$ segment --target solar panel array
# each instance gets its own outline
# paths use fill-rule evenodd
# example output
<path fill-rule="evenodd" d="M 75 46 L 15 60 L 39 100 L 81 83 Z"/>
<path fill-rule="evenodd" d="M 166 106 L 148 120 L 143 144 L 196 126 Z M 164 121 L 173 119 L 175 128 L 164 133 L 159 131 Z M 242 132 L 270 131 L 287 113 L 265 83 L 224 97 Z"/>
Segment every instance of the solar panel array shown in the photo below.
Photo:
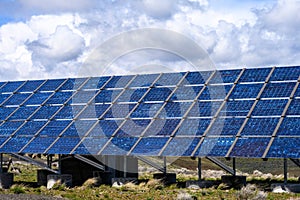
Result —
<path fill-rule="evenodd" d="M 183 156 L 250 157 L 268 158 L 273 157 L 300 158 L 300 90 L 299 86 L 300 67 L 274 67 L 272 68 L 262 68 L 193 72 L 152 74 L 121 76 L 93 77 L 89 78 L 21 81 L 0 83 L 0 152 L 5 153 L 80 154 L 172 156 Z"/>

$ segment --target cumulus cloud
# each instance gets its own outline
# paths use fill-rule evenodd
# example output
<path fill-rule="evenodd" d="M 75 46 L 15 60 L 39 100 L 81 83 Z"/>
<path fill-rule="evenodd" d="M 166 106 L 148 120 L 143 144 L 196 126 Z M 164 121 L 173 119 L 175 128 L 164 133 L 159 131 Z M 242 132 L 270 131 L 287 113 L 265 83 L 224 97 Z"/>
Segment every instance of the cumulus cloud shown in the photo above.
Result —
<path fill-rule="evenodd" d="M 51 78 L 76 76 L 94 50 L 114 36 L 132 30 L 142 28 L 163 28 L 179 32 L 193 40 L 205 50 L 218 68 L 226 67 L 226 68 L 246 66 L 286 65 L 299 64 L 300 58 L 299 30 L 300 22 L 300 1 L 280 0 L 272 6 L 257 5 L 245 7 L 241 6 L 233 12 L 228 9 L 223 10 L 214 6 L 212 1 L 202 0 L 176 1 L 152 1 L 146 0 L 126 1 L 104 1 L 100 3 L 95 0 L 74 0 L 71 4 L 64 1 L 53 0 L 49 3 L 35 0 L 16 0 L 13 4 L 8 1 L 0 2 L 0 15 L 11 17 L 15 15 L 23 16 L 14 18 L 19 22 L 10 22 L 0 26 L 0 79 L 10 79 L 14 73 L 13 79 Z M 151 66 L 157 69 L 162 66 L 173 66 L 171 70 L 182 71 L 190 68 L 177 56 L 150 50 L 127 54 L 116 60 L 112 67 L 111 73 L 129 73 L 133 66 L 144 66 L 146 72 L 151 72 Z M 185 52 L 192 57 L 196 57 L 191 49 L 183 42 L 174 40 L 169 46 L 170 49 L 176 49 Z M 110 54 L 133 45 L 132 40 L 125 40 L 113 48 L 107 49 L 106 53 Z M 146 38 L 154 42 L 163 42 L 163 37 L 159 35 L 153 35 Z M 140 45 L 144 45 L 145 38 L 136 38 L 141 41 Z M 15 9 L 12 15 L 8 13 Z M 4 4 L 9 7 L 3 9 Z"/>

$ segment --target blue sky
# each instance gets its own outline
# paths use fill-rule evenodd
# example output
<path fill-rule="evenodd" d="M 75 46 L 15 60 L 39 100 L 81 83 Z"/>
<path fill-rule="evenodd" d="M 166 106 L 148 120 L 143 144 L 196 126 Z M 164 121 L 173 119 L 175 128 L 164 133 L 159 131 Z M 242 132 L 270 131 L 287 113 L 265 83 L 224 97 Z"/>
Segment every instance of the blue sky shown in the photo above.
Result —
<path fill-rule="evenodd" d="M 97 47 L 119 34 L 132 30 L 147 28 L 158 28 L 177 32 L 195 42 L 208 53 L 210 58 L 217 68 L 222 69 L 249 67 L 293 65 L 300 65 L 300 36 L 299 32 L 300 22 L 300 0 L 248 0 L 244 1 L 232 0 L 151 0 L 107 0 L 103 1 L 91 0 L 74 0 L 70 1 L 52 0 L 1 0 L 0 5 L 0 80 L 14 80 L 71 77 L 79 76 L 87 60 Z M 139 72 L 157 72 L 161 69 L 173 71 L 191 70 L 188 64 L 169 55 L 150 51 L 143 51 L 125 54 L 110 64 L 109 74 L 125 74 L 133 72 L 132 67 L 137 66 Z M 184 52 L 191 51 L 187 45 L 180 43 L 180 51 Z M 158 36 L 157 40 L 163 43 L 163 39 Z M 128 46 L 126 39 L 122 45 Z M 113 49 L 108 52 L 114 54 Z M 92 73 L 86 75 L 96 75 Z"/>

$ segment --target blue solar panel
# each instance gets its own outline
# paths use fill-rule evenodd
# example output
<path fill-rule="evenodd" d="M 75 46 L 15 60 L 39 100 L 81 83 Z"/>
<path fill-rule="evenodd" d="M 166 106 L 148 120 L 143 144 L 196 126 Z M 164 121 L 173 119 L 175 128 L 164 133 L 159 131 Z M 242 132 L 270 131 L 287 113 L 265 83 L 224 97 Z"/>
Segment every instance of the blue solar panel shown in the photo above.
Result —
<path fill-rule="evenodd" d="M 30 118 L 33 119 L 48 119 L 52 117 L 60 108 L 60 106 L 43 106 Z"/>
<path fill-rule="evenodd" d="M 260 91 L 263 85 L 264 84 L 237 84 L 234 89 L 230 95 L 229 99 L 243 99 L 248 98 L 246 99 L 252 98 L 256 98 Z"/>
<path fill-rule="evenodd" d="M 95 120 L 76 120 L 72 125 L 68 127 L 68 128 L 62 135 L 62 137 L 80 137 L 82 138 L 96 122 Z"/>
<path fill-rule="evenodd" d="M 130 83 L 129 87 L 147 87 L 152 85 L 153 83 L 157 78 L 159 74 L 146 74 L 144 75 L 139 75 Z"/>
<path fill-rule="evenodd" d="M 29 118 L 34 112 L 39 107 L 35 106 L 28 106 L 30 107 L 21 106 L 20 108 L 15 111 L 17 112 L 14 112 L 14 114 L 10 116 L 8 120 L 25 120 Z"/>
<path fill-rule="evenodd" d="M 24 137 L 20 136 L 22 137 L 16 136 L 18 137 L 12 137 L 0 150 L 2 152 L 18 153 L 26 144 L 30 141 L 31 137 Z"/>
<path fill-rule="evenodd" d="M 216 72 L 214 76 L 209 82 L 210 84 L 215 83 L 234 83 L 238 77 L 241 72 L 241 69 L 236 69 L 238 70 L 221 70 Z"/>
<path fill-rule="evenodd" d="M 7 83 L 5 82 L 0 82 L 0 89 Z"/>
<path fill-rule="evenodd" d="M 271 76 L 270 81 L 279 81 L 293 80 L 297 81 L 300 75 L 300 68 L 299 66 L 297 67 L 279 67 L 275 68 L 275 69 Z"/>
<path fill-rule="evenodd" d="M 270 140 L 270 138 L 266 138 L 260 137 L 262 138 L 256 137 L 258 138 L 252 138 L 242 137 L 241 139 L 240 137 L 232 150 L 230 154 L 230 156 L 237 157 L 258 157 L 256 158 L 262 157 L 263 154 Z"/>
<path fill-rule="evenodd" d="M 202 88 L 202 86 L 187 86 L 183 87 L 178 87 L 177 89 L 171 97 L 170 100 L 192 100 L 196 99 L 197 96 Z"/>
<path fill-rule="evenodd" d="M 257 68 L 255 69 L 246 69 L 243 73 L 239 80 L 239 82 L 265 82 L 266 79 L 271 71 L 271 68 Z"/>
<path fill-rule="evenodd" d="M 187 137 L 185 138 L 175 138 L 177 137 L 173 138 L 172 139 L 165 149 L 162 154 L 162 156 L 191 156 L 193 152 L 200 140 L 200 138 Z"/>
<path fill-rule="evenodd" d="M 73 119 L 84 107 L 84 105 L 67 105 L 63 106 L 61 110 L 54 116 L 54 119 Z"/>
<path fill-rule="evenodd" d="M 18 129 L 24 122 L 20 121 L 6 121 L 8 122 L 4 123 L 0 126 L 0 134 L 1 138 L 2 136 L 6 136 L 10 135 Z"/>
<path fill-rule="evenodd" d="M 270 148 L 269 153 L 268 151 L 267 157 L 284 158 L 299 158 L 300 156 L 300 139 L 298 138 L 291 138 L 277 137 L 279 138 L 275 138 L 273 143 Z"/>
<path fill-rule="evenodd" d="M 288 109 L 286 114 L 289 115 L 300 115 L 300 99 L 293 99 Z"/>
<path fill-rule="evenodd" d="M 198 99 L 203 100 L 210 100 L 225 99 L 225 98 L 227 95 L 232 86 L 233 85 L 209 85 L 209 86 L 205 88 Z"/>
<path fill-rule="evenodd" d="M 235 139 L 235 137 L 222 137 L 212 138 L 206 137 L 203 141 L 200 146 L 197 150 L 194 156 L 209 156 L 224 157 L 228 151 Z"/>
<path fill-rule="evenodd" d="M 249 118 L 249 119 L 246 124 L 241 133 L 241 135 L 262 135 L 271 136 L 277 125 L 279 121 L 279 118 Z"/>
<path fill-rule="evenodd" d="M 0 94 L 0 106 L 8 97 L 12 94 Z"/>
<path fill-rule="evenodd" d="M 84 110 L 79 116 L 78 118 L 80 119 L 89 118 L 98 118 L 103 115 L 103 113 L 107 110 L 110 105 L 108 104 L 101 104 L 97 105 L 91 105 L 87 106 Z"/>
<path fill-rule="evenodd" d="M 32 92 L 36 90 L 44 81 L 45 80 L 33 80 L 31 81 L 27 81 L 20 89 L 19 88 L 17 92 Z"/>
<path fill-rule="evenodd" d="M 179 83 L 182 78 L 183 78 L 184 74 L 180 73 L 165 73 L 164 75 L 163 73 L 155 84 L 157 86 L 175 86 Z"/>
<path fill-rule="evenodd" d="M 271 83 L 267 84 L 267 85 L 262 94 L 261 93 L 261 98 L 266 98 L 283 97 L 289 97 L 291 94 L 296 84 L 295 82 L 289 82 L 287 83 Z"/>
<path fill-rule="evenodd" d="M 56 137 L 37 137 L 32 141 L 30 142 L 22 152 L 25 153 L 40 153 L 40 154 L 44 153 L 45 150 L 55 141 Z"/>
<path fill-rule="evenodd" d="M 282 113 L 288 101 L 287 99 L 280 99 L 276 100 L 259 100 L 255 108 L 252 113 L 252 116 L 280 116 Z"/>
<path fill-rule="evenodd" d="M 154 117 L 155 115 L 162 106 L 164 104 L 160 103 L 140 103 L 137 108 L 132 112 L 131 117 L 134 118 L 143 118 Z"/>
<path fill-rule="evenodd" d="M 71 97 L 72 97 L 73 93 L 74 92 L 57 92 L 47 100 L 46 104 L 66 104 Z"/>
<path fill-rule="evenodd" d="M 187 85 L 192 84 L 190 85 L 199 84 L 204 84 L 208 79 L 211 76 L 212 72 L 213 71 L 202 71 L 200 72 L 189 72 L 187 76 L 186 76 L 184 81 L 183 84 Z"/>
<path fill-rule="evenodd" d="M 108 103 L 113 102 L 118 95 L 119 95 L 122 90 L 102 90 L 95 98 L 95 103 Z"/>
<path fill-rule="evenodd" d="M 74 147 L 80 142 L 80 138 L 78 137 L 60 137 L 56 143 L 46 152 L 49 154 L 57 154 L 57 152 L 60 152 L 62 154 L 70 154 Z"/>
<path fill-rule="evenodd" d="M 86 78 L 71 78 L 67 80 L 59 89 L 60 90 L 72 90 L 74 91 L 81 87 L 82 85 L 86 80 Z"/>
<path fill-rule="evenodd" d="M 134 105 L 130 104 L 113 104 L 111 108 L 105 113 L 104 118 L 125 118 L 128 114 L 132 110 Z"/>
<path fill-rule="evenodd" d="M 134 76 L 130 75 L 131 76 L 113 76 L 110 80 L 105 86 L 105 88 L 124 88 Z"/>
<path fill-rule="evenodd" d="M 214 122 L 207 135 L 227 135 L 236 136 L 236 135 L 238 132 L 245 119 L 246 118 L 217 118 Z"/>
<path fill-rule="evenodd" d="M 51 92 L 47 92 L 43 93 L 35 93 L 23 104 L 26 105 L 40 105 L 45 102 L 45 100 L 49 98 L 51 94 L 52 95 L 53 93 Z"/>
<path fill-rule="evenodd" d="M 145 134 L 145 136 L 156 136 L 154 135 L 160 136 L 171 135 L 175 129 L 178 125 L 180 121 L 180 119 L 156 119 L 158 120 L 154 120 L 154 121 L 147 130 Z"/>
<path fill-rule="evenodd" d="M 102 88 L 103 85 L 107 83 L 106 82 L 111 78 L 109 77 L 94 77 L 90 78 L 81 88 L 82 89 L 97 90 L 96 89 Z"/>
<path fill-rule="evenodd" d="M 0 120 L 5 120 L 13 111 L 17 109 L 17 107 L 0 107 L 0 114 L 1 112 L 0 116 Z"/>
<path fill-rule="evenodd" d="M 17 81 L 19 82 L 8 82 L 4 87 L 0 88 L 0 93 L 4 93 L 9 92 L 11 93 L 16 91 L 23 83 L 24 85 L 24 81 L 20 82 L 22 81 Z"/>
<path fill-rule="evenodd" d="M 251 108 L 254 102 L 254 100 L 244 100 L 242 101 L 238 100 L 236 101 L 230 101 L 226 102 L 226 104 L 222 109 L 220 112 L 220 115 L 227 116 L 247 116 L 247 115 Z"/>
<path fill-rule="evenodd" d="M 134 155 L 149 155 L 156 156 L 164 146 L 168 140 L 170 138 L 166 137 L 145 137 L 147 138 L 142 138 L 140 141 L 133 150 L 131 154 Z"/>
<path fill-rule="evenodd" d="M 116 101 L 119 102 L 137 102 L 141 99 L 148 89 L 146 88 L 140 88 L 138 89 L 126 89 L 122 94 Z"/>
<path fill-rule="evenodd" d="M 99 124 L 104 134 L 108 137 L 112 136 L 112 135 L 118 128 L 120 124 L 120 121 L 114 120 L 101 120 L 100 119 Z"/>
<path fill-rule="evenodd" d="M 164 107 L 164 108 L 160 113 L 158 117 L 160 118 L 164 118 L 181 117 L 185 115 L 185 114 L 192 104 L 191 102 L 168 102 Z"/>
<path fill-rule="evenodd" d="M 23 94 L 18 93 L 16 94 L 15 94 L 12 96 L 5 102 L 4 103 L 3 105 L 20 105 L 32 94 L 27 93 L 23 93 Z"/>
<path fill-rule="evenodd" d="M 75 149 L 74 154 L 89 154 L 96 155 L 101 149 L 108 141 L 108 138 L 103 138 L 87 137 L 88 138 L 84 138 L 82 143 L 83 144 L 76 148 L 76 151 Z"/>
<path fill-rule="evenodd" d="M 15 135 L 20 136 L 31 136 L 36 134 L 46 123 L 46 121 L 29 121 L 25 123 L 15 134 Z"/>
<path fill-rule="evenodd" d="M 144 119 L 138 120 L 134 120 L 128 119 L 130 120 L 126 120 L 126 121 L 121 128 L 116 134 L 117 137 L 135 136 L 140 136 L 142 133 L 146 128 L 149 125 L 150 121 L 151 120 Z"/>
<path fill-rule="evenodd" d="M 53 79 L 51 80 L 47 80 L 39 89 L 39 91 L 54 91 L 58 90 L 60 85 L 66 80 L 64 79 Z"/>
<path fill-rule="evenodd" d="M 282 135 L 289 136 L 300 136 L 300 131 L 299 133 L 300 127 L 300 118 L 289 117 L 285 117 L 282 123 L 281 124 L 279 129 L 277 133 L 278 136 Z"/>
<path fill-rule="evenodd" d="M 223 101 L 199 101 L 201 102 L 196 102 L 192 109 L 190 111 L 188 115 L 190 117 L 201 117 L 214 116 L 220 107 Z"/>
<path fill-rule="evenodd" d="M 39 134 L 41 136 L 46 137 L 44 136 L 51 137 L 57 137 L 69 124 L 73 121 L 65 121 L 61 120 L 63 121 L 51 121 L 43 128 Z"/>
<path fill-rule="evenodd" d="M 107 155 L 126 155 L 128 152 L 136 142 L 137 140 L 137 138 L 129 137 L 115 137 L 117 138 L 113 138 L 112 140 L 103 151 L 102 154 Z"/>
<path fill-rule="evenodd" d="M 172 90 L 175 88 L 151 88 L 151 89 L 144 98 L 143 101 L 165 101 L 172 92 Z"/>
<path fill-rule="evenodd" d="M 203 134 L 207 128 L 211 121 L 211 119 L 185 119 L 180 126 L 180 127 L 176 132 L 176 136 L 196 136 L 203 135 Z"/>

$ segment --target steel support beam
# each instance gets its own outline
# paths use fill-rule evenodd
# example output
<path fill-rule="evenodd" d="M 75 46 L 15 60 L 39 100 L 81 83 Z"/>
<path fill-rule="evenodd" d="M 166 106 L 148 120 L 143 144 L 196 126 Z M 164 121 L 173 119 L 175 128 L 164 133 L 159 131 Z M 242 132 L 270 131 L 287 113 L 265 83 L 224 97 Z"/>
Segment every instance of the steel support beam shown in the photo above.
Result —
<path fill-rule="evenodd" d="M 202 177 L 202 168 L 201 163 L 201 159 L 199 156 L 198 161 L 198 181 L 201 181 Z"/>
<path fill-rule="evenodd" d="M 89 159 L 85 157 L 78 155 L 74 155 L 75 158 L 84 162 L 99 169 L 103 171 L 105 171 L 105 167 L 104 166 Z"/>
<path fill-rule="evenodd" d="M 287 158 L 284 158 L 284 185 L 288 184 L 287 183 L 288 178 L 287 173 Z"/>
<path fill-rule="evenodd" d="M 40 162 L 37 161 L 31 158 L 24 156 L 21 155 L 16 153 L 11 153 L 12 156 L 18 159 L 25 161 L 29 163 L 37 166 L 52 172 L 56 174 L 59 174 L 59 171 L 54 170 L 48 167 L 47 164 Z"/>
<path fill-rule="evenodd" d="M 300 160 L 298 159 L 296 159 L 290 158 L 291 161 L 299 167 L 300 167 Z"/>
<path fill-rule="evenodd" d="M 140 156 L 136 156 L 136 158 L 137 158 L 143 162 L 149 165 L 162 172 L 163 174 L 165 171 L 164 167 L 162 167 L 159 165 L 155 163 L 144 157 Z"/>
<path fill-rule="evenodd" d="M 225 164 L 221 161 L 214 157 L 206 157 L 207 159 L 221 168 L 227 172 L 233 175 L 234 177 L 235 175 L 235 169 L 233 169 Z"/>

